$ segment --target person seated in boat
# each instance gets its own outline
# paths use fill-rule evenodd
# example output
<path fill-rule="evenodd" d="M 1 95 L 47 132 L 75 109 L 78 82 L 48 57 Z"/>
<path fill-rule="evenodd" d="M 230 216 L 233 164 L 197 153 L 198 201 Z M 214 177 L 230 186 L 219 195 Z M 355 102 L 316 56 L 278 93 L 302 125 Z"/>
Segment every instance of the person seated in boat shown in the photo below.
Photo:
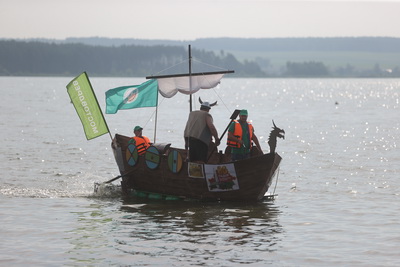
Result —
<path fill-rule="evenodd" d="M 239 120 L 235 120 L 230 126 L 228 130 L 228 135 L 227 144 L 231 149 L 231 157 L 232 161 L 238 161 L 236 160 L 246 159 L 250 157 L 252 146 L 253 141 L 259 150 L 261 154 L 262 152 L 261 147 L 257 137 L 254 132 L 254 128 L 251 123 L 247 121 L 248 115 L 248 110 L 242 109 L 239 114 Z"/>
<path fill-rule="evenodd" d="M 220 142 L 217 131 L 213 123 L 213 117 L 209 112 L 212 106 L 216 104 L 216 102 L 212 104 L 208 102 L 201 102 L 200 110 L 190 112 L 186 126 L 184 131 L 185 147 L 186 150 L 189 149 L 189 161 L 194 162 L 194 161 L 206 163 L 207 162 L 208 150 L 210 145 L 212 141 L 212 137 L 214 137 L 215 145 L 218 146 Z"/>
<path fill-rule="evenodd" d="M 146 150 L 151 144 L 150 139 L 147 137 L 142 135 L 142 130 L 144 129 L 140 126 L 135 126 L 134 128 L 134 132 L 135 136 L 131 137 L 134 141 L 139 155 L 143 155 L 146 151 Z"/>

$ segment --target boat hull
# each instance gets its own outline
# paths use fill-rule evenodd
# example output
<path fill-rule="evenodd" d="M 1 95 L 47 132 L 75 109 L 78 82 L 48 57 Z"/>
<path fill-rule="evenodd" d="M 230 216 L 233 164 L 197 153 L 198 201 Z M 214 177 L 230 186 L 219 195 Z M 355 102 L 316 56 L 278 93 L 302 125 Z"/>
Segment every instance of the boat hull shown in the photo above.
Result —
<path fill-rule="evenodd" d="M 168 145 L 154 146 L 148 153 L 154 152 L 155 146 L 157 150 L 154 157 L 151 155 L 137 156 L 132 159 L 132 148 L 129 143 L 130 138 L 116 134 L 112 145 L 115 157 L 122 176 L 121 186 L 124 194 L 128 196 L 135 192 L 168 197 L 172 196 L 185 199 L 195 199 L 211 201 L 258 201 L 262 199 L 270 187 L 273 179 L 281 161 L 281 157 L 276 153 L 255 155 L 248 159 L 232 162 L 229 155 L 215 151 L 210 153 L 209 164 L 191 163 L 185 161 L 186 153 L 184 149 L 173 148 Z M 200 175 L 192 171 L 193 166 L 200 170 Z M 172 153 L 179 156 L 173 159 Z"/>

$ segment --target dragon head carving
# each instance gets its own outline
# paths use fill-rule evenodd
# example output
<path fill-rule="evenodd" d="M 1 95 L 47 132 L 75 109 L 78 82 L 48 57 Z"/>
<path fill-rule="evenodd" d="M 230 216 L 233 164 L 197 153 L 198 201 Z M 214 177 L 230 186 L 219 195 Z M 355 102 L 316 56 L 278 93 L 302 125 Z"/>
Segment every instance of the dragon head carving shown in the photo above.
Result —
<path fill-rule="evenodd" d="M 273 125 L 272 130 L 270 133 L 268 143 L 270 147 L 270 153 L 274 154 L 275 152 L 276 147 L 277 143 L 277 138 L 280 138 L 285 139 L 285 131 L 282 129 L 278 128 L 275 124 L 273 120 L 272 119 Z"/>

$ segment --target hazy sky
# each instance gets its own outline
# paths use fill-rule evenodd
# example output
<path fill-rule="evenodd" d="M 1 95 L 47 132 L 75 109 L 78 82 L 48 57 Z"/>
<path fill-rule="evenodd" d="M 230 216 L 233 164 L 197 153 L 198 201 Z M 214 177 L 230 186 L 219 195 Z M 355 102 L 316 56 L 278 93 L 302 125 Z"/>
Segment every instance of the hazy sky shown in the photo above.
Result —
<path fill-rule="evenodd" d="M 382 0 L 368 1 L 355 0 L 351 1 L 333 0 L 304 1 L 304 0 L 281 1 L 262 0 L 77 0 L 0 0 L 0 38 L 46 38 L 63 39 L 67 37 L 91 37 L 95 36 L 121 38 L 188 40 L 209 37 L 233 37 L 252 38 L 275 37 L 296 37 L 379 36 L 400 37 L 400 0 L 394 1 L 386 1 Z"/>

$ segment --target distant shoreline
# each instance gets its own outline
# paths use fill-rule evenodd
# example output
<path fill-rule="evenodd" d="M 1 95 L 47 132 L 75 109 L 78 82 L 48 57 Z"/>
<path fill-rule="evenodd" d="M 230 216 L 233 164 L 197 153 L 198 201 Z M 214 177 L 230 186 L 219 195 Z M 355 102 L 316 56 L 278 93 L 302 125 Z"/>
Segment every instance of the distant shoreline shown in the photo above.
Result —
<path fill-rule="evenodd" d="M 264 38 L 260 39 L 228 38 L 207 38 L 187 41 L 126 39 L 91 37 L 89 38 L 68 38 L 64 40 L 44 39 L 14 39 L 10 40 L 0 39 L 0 76 L 71 76 L 77 69 L 92 72 L 91 76 L 102 77 L 122 77 L 145 76 L 166 69 L 187 58 L 187 45 L 191 44 L 194 58 L 212 65 L 235 70 L 234 77 L 292 78 L 393 78 L 400 77 L 400 38 L 383 37 L 291 38 Z"/>

